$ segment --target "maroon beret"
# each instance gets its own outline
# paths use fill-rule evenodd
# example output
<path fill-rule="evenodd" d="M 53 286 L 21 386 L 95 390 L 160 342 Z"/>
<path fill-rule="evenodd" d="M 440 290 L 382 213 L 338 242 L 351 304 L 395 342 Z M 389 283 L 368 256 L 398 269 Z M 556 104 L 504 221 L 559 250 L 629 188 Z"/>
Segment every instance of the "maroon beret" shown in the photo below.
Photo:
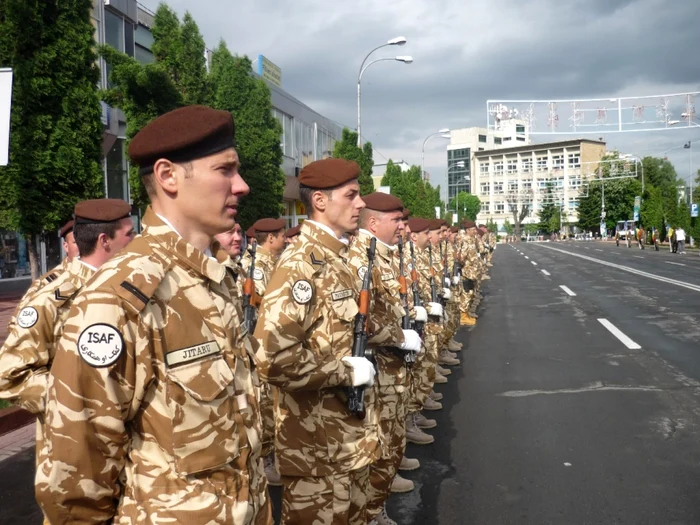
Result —
<path fill-rule="evenodd" d="M 257 233 L 269 233 L 276 232 L 285 228 L 286 226 L 286 221 L 283 219 L 264 218 L 260 219 L 253 224 L 252 229 Z"/>
<path fill-rule="evenodd" d="M 469 220 L 465 220 L 462 225 L 466 228 L 465 229 L 475 228 L 476 226 L 476 225 L 473 221 Z"/>
<path fill-rule="evenodd" d="M 297 236 L 300 234 L 300 225 L 288 229 L 285 233 L 286 237 L 289 238 Z"/>
<path fill-rule="evenodd" d="M 74 227 L 74 220 L 69 220 L 60 230 L 60 236 L 61 238 L 65 238 L 67 234 L 73 231 Z"/>
<path fill-rule="evenodd" d="M 457 226 L 453 226 L 448 230 L 452 233 L 458 233 L 459 231 L 459 227 Z"/>
<path fill-rule="evenodd" d="M 254 227 L 252 225 L 251 227 L 247 229 L 245 233 L 246 237 L 255 237 L 256 233 L 256 231 Z"/>
<path fill-rule="evenodd" d="M 443 221 L 440 219 L 433 219 L 429 221 L 429 230 L 433 231 L 436 230 L 440 230 L 443 225 Z"/>
<path fill-rule="evenodd" d="M 362 196 L 367 209 L 382 212 L 390 212 L 401 211 L 403 214 L 403 204 L 400 199 L 390 194 L 379 192 L 376 192 Z"/>
<path fill-rule="evenodd" d="M 235 146 L 235 126 L 230 112 L 196 105 L 176 109 L 154 119 L 132 138 L 128 151 L 132 162 L 139 165 L 141 175 L 151 173 L 154 165 L 159 159 L 167 159 L 173 162 L 182 163 L 209 156 Z"/>
<path fill-rule="evenodd" d="M 440 226 L 443 227 L 447 227 L 448 225 L 447 221 L 444 219 L 438 219 L 440 222 Z"/>
<path fill-rule="evenodd" d="M 415 218 L 410 218 L 408 221 L 408 226 L 411 231 L 416 233 L 423 232 L 430 229 L 430 220 L 418 217 Z"/>
<path fill-rule="evenodd" d="M 77 203 L 74 209 L 75 220 L 75 224 L 89 224 L 114 222 L 127 217 L 131 216 L 131 205 L 120 199 L 96 199 L 92 200 L 88 200 Z"/>
<path fill-rule="evenodd" d="M 408 220 L 411 215 L 411 211 L 409 209 L 405 208 L 403 210 L 403 214 L 402 219 L 404 220 Z"/>
<path fill-rule="evenodd" d="M 298 177 L 299 184 L 306 187 L 316 189 L 329 189 L 337 187 L 358 178 L 361 172 L 359 165 L 356 162 L 338 158 L 327 158 L 310 163 L 302 169 Z"/>

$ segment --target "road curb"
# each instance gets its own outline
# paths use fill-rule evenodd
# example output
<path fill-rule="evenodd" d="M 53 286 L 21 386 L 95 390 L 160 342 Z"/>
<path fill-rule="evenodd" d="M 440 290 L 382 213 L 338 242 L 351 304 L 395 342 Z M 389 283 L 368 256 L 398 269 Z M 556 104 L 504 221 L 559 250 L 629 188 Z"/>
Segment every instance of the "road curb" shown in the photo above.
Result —
<path fill-rule="evenodd" d="M 36 419 L 36 415 L 18 407 L 7 407 L 9 408 L 0 409 L 0 436 L 32 423 Z"/>

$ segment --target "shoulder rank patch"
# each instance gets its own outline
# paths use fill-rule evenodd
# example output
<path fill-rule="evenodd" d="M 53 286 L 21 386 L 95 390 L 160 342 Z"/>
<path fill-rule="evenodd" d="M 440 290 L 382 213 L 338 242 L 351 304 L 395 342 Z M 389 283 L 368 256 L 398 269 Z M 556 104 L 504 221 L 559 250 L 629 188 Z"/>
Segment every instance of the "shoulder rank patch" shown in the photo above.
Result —
<path fill-rule="evenodd" d="M 253 279 L 256 280 L 263 280 L 264 276 L 264 274 L 262 270 L 258 268 L 255 268 L 253 272 Z"/>
<path fill-rule="evenodd" d="M 54 273 L 50 273 L 46 278 L 46 280 L 49 284 L 50 283 L 55 280 L 58 276 Z"/>
<path fill-rule="evenodd" d="M 83 330 L 78 339 L 78 351 L 82 359 L 92 366 L 97 368 L 110 366 L 118 360 L 124 348 L 124 340 L 122 335 L 116 328 L 108 324 L 98 323 L 90 326 Z"/>
<path fill-rule="evenodd" d="M 345 290 L 344 290 L 332 293 L 332 299 L 333 301 L 337 301 L 345 299 L 352 296 L 354 294 L 353 293 L 352 289 L 347 289 Z"/>
<path fill-rule="evenodd" d="M 311 261 L 313 265 L 317 265 L 320 266 L 325 264 L 326 263 L 322 260 L 320 260 L 316 259 L 315 254 L 312 252 L 310 256 Z"/>
<path fill-rule="evenodd" d="M 30 328 L 35 325 L 38 321 L 39 316 L 37 310 L 33 307 L 24 307 L 19 313 L 17 317 L 17 324 L 22 328 Z"/>
<path fill-rule="evenodd" d="M 294 283 L 292 290 L 292 295 L 295 301 L 300 304 L 306 304 L 311 301 L 313 294 L 313 288 L 310 282 L 306 280 L 299 280 Z"/>
<path fill-rule="evenodd" d="M 63 296 L 61 293 L 60 288 L 58 289 L 56 289 L 54 293 L 55 299 L 58 301 L 65 301 L 69 299 L 70 297 Z"/>
<path fill-rule="evenodd" d="M 209 341 L 198 345 L 197 345 L 168 352 L 165 356 L 165 360 L 166 364 L 169 368 L 195 361 L 205 358 L 205 357 L 217 354 L 222 351 L 216 341 Z"/>

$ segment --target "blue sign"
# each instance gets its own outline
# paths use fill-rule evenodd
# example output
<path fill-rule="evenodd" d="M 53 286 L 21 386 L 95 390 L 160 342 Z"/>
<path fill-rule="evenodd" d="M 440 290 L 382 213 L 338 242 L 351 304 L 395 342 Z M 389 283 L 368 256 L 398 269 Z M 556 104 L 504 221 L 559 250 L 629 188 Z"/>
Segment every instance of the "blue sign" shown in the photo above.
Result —
<path fill-rule="evenodd" d="M 693 203 L 692 205 L 691 203 L 691 217 L 698 217 L 699 215 L 698 205 L 697 203 Z"/>

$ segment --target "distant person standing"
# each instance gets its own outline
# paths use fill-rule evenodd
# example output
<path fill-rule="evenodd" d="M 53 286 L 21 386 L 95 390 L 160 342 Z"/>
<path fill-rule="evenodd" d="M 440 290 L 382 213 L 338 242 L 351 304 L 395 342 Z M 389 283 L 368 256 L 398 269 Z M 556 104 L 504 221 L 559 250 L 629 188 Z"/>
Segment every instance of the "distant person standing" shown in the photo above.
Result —
<path fill-rule="evenodd" d="M 644 250 L 644 237 L 645 233 L 644 229 L 640 226 L 639 225 L 636 232 L 638 245 L 641 250 Z"/>
<path fill-rule="evenodd" d="M 654 246 L 655 251 L 659 251 L 659 233 L 657 229 L 654 229 L 652 233 L 652 242 Z"/>
<path fill-rule="evenodd" d="M 681 254 L 685 254 L 685 232 L 682 227 L 678 227 L 675 232 L 676 244 L 676 248 L 675 252 Z"/>

